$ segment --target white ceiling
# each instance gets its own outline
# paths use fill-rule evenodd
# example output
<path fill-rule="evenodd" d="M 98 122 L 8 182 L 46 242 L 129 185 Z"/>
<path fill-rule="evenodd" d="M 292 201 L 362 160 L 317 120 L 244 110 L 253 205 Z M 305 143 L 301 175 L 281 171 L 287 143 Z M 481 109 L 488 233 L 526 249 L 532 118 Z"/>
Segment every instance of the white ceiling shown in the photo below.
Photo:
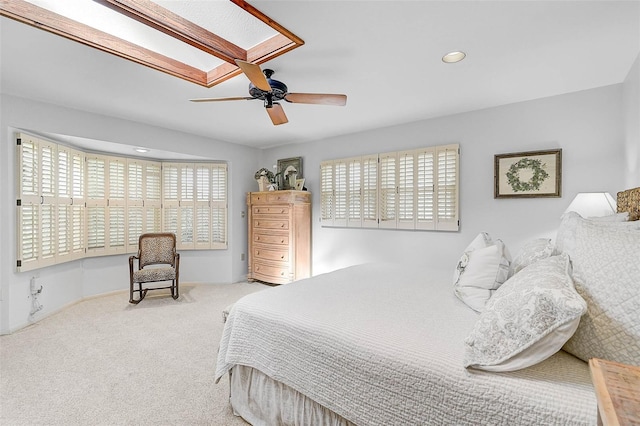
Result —
<path fill-rule="evenodd" d="M 189 98 L 247 96 L 248 81 L 243 74 L 209 89 L 3 17 L 0 21 L 0 92 L 196 134 L 214 139 L 260 148 L 305 142 L 351 133 L 623 82 L 640 50 L 640 1 L 273 1 L 250 1 L 252 5 L 304 40 L 306 44 L 261 66 L 275 70 L 274 78 L 287 84 L 290 92 L 341 93 L 349 95 L 346 107 L 282 103 L 290 123 L 273 126 L 260 101 L 190 103 Z M 440 58 L 450 50 L 464 50 L 468 57 L 459 64 L 444 64 Z M 197 2 L 199 13 L 206 14 L 208 1 Z"/>

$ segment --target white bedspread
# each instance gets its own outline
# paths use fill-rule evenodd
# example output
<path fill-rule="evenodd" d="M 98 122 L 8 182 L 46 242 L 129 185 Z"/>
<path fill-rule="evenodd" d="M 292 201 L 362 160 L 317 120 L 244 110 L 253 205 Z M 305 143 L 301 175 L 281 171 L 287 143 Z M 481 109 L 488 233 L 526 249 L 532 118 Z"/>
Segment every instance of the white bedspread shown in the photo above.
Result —
<path fill-rule="evenodd" d="M 568 425 L 573 424 L 592 425 L 596 424 L 596 402 L 586 363 L 562 351 L 536 366 L 510 373 L 491 373 L 463 369 L 463 342 L 478 316 L 454 296 L 449 280 L 432 278 L 425 268 L 385 264 L 369 264 L 352 267 L 248 295 L 237 302 L 231 310 L 221 341 L 215 375 L 216 382 L 236 364 L 250 366 L 289 386 L 358 425 Z"/>

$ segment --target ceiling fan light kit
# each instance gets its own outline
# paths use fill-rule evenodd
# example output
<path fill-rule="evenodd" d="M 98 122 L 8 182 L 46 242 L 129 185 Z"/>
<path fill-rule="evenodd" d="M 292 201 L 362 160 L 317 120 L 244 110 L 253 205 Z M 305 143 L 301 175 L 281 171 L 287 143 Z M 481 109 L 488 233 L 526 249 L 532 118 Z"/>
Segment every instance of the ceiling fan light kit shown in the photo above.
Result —
<path fill-rule="evenodd" d="M 235 61 L 238 66 L 250 81 L 249 88 L 250 97 L 203 98 L 191 99 L 192 102 L 210 102 L 244 100 L 263 100 L 265 108 L 274 125 L 283 124 L 289 122 L 282 106 L 277 102 L 283 100 L 289 103 L 294 103 L 324 105 L 342 106 L 346 105 L 347 95 L 339 94 L 295 93 L 289 93 L 286 84 L 280 81 L 271 78 L 275 71 L 269 69 L 262 70 L 258 65 L 237 59 Z"/>

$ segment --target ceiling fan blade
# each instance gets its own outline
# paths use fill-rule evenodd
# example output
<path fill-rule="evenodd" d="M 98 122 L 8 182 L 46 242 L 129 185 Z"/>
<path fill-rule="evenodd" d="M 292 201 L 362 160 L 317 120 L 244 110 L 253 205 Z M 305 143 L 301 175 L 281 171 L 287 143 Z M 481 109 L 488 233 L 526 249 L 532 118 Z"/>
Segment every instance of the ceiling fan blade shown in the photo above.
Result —
<path fill-rule="evenodd" d="M 343 106 L 345 105 L 347 100 L 347 96 L 342 94 L 326 94 L 304 93 L 287 93 L 284 99 L 289 102 L 293 103 L 314 104 L 326 105 Z"/>
<path fill-rule="evenodd" d="M 253 100 L 256 98 L 250 97 L 228 97 L 224 98 L 200 98 L 190 99 L 191 102 L 209 102 L 226 101 L 247 100 Z"/>
<path fill-rule="evenodd" d="M 255 86 L 261 90 L 269 93 L 272 89 L 261 69 L 258 65 L 237 59 L 235 61 L 238 66 L 253 84 Z"/>
<path fill-rule="evenodd" d="M 274 102 L 271 108 L 265 108 L 267 111 L 274 125 L 278 125 L 283 124 L 289 122 L 284 111 L 280 104 Z"/>

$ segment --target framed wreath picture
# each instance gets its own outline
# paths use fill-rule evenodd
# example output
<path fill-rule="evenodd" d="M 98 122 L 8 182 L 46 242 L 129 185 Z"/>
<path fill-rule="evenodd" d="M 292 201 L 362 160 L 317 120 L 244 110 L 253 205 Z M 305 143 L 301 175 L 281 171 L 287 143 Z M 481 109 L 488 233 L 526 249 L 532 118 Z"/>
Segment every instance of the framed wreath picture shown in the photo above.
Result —
<path fill-rule="evenodd" d="M 495 155 L 494 162 L 494 198 L 520 198 L 543 197 L 561 197 L 562 149 L 536 151 Z"/>

